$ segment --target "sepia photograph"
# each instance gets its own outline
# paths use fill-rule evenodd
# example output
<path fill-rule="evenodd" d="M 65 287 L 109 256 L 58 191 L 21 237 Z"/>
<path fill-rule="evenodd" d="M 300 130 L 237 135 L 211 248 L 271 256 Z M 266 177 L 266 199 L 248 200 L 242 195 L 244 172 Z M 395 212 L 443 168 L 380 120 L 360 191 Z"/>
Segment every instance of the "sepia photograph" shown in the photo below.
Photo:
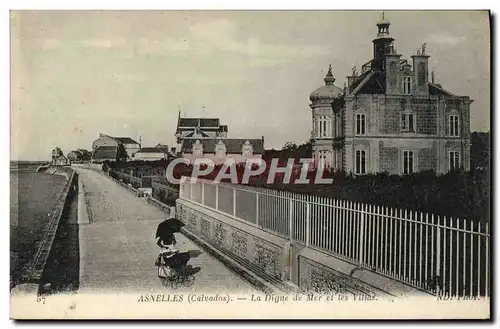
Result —
<path fill-rule="evenodd" d="M 490 319 L 492 290 L 491 165 L 491 13 L 487 10 L 321 10 L 10 10 L 10 318 L 15 319 Z"/>

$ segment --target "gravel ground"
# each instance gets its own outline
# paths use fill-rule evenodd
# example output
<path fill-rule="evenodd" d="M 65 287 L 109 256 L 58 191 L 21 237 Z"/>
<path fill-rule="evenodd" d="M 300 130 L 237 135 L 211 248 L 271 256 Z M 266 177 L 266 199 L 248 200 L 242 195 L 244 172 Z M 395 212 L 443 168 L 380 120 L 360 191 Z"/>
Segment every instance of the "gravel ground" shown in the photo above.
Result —
<path fill-rule="evenodd" d="M 191 258 L 188 264 L 196 270 L 194 283 L 190 286 L 163 287 L 157 275 L 157 269 L 154 265 L 159 250 L 155 243 L 154 236 L 158 223 L 165 218 L 165 213 L 147 203 L 102 174 L 84 169 L 77 169 L 85 187 L 85 191 L 92 213 L 93 223 L 80 226 L 80 292 L 138 292 L 142 293 L 181 292 L 246 293 L 256 292 L 255 288 L 215 259 L 204 252 L 198 246 L 178 232 L 176 237 L 180 251 L 190 252 Z"/>

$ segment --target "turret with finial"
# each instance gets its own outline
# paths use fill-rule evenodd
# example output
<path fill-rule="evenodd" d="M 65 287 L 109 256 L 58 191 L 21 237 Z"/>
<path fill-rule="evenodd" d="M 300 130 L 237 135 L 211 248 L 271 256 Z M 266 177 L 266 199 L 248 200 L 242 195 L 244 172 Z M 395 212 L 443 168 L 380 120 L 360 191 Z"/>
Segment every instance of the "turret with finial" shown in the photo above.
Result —
<path fill-rule="evenodd" d="M 326 85 L 333 85 L 336 79 L 333 77 L 332 68 L 331 64 L 329 64 L 329 68 L 327 73 L 324 79 Z"/>

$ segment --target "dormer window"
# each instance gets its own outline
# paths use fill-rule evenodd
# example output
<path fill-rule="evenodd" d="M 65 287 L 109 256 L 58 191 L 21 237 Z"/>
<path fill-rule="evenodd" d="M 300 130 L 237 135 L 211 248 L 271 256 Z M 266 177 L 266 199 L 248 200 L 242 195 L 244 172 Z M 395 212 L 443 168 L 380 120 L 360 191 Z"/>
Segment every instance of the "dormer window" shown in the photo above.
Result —
<path fill-rule="evenodd" d="M 216 157 L 220 158 L 224 158 L 226 155 L 226 147 L 222 140 L 221 140 L 216 144 L 215 151 Z"/>
<path fill-rule="evenodd" d="M 250 142 L 248 141 L 246 141 L 243 146 L 242 149 L 242 154 L 244 158 L 248 158 L 252 156 L 253 154 L 253 148 Z"/>
<path fill-rule="evenodd" d="M 199 157 L 203 156 L 203 145 L 199 140 L 195 140 L 197 141 L 193 144 L 192 152 L 195 157 Z"/>
<path fill-rule="evenodd" d="M 404 76 L 403 79 L 403 94 L 406 95 L 410 95 L 411 93 L 411 77 L 409 76 Z"/>

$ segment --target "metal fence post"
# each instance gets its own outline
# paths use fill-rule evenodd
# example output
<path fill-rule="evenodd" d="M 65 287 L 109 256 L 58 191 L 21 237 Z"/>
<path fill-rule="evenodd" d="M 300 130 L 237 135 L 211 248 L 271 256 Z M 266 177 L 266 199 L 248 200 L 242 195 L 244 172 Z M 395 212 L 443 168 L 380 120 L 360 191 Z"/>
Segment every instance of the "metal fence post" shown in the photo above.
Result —
<path fill-rule="evenodd" d="M 259 192 L 256 191 L 255 194 L 256 192 L 256 220 L 255 224 L 257 228 L 259 225 Z"/>
<path fill-rule="evenodd" d="M 194 199 L 192 197 L 193 187 L 193 183 L 191 181 L 190 179 L 189 184 L 191 184 L 190 189 L 189 187 L 190 194 L 189 198 L 190 200 Z"/>
<path fill-rule="evenodd" d="M 233 216 L 236 217 L 236 190 L 233 186 Z"/>
<path fill-rule="evenodd" d="M 219 208 L 219 187 L 217 183 L 216 182 L 216 188 L 215 201 L 216 205 L 215 203 L 215 207 L 217 211 Z"/>
<path fill-rule="evenodd" d="M 289 232 L 290 242 L 293 241 L 293 199 L 290 199 L 289 212 Z"/>
<path fill-rule="evenodd" d="M 363 259 L 364 255 L 363 251 L 365 236 L 364 226 L 365 218 L 365 207 L 362 203 L 361 205 L 358 204 L 356 208 L 357 208 L 358 212 L 359 210 L 361 215 L 360 217 L 359 236 L 359 257 L 359 265 L 363 265 Z"/>
<path fill-rule="evenodd" d="M 201 203 L 204 204 L 206 203 L 204 203 L 205 191 L 205 183 L 201 182 Z"/>
<path fill-rule="evenodd" d="M 441 254 L 441 238 L 440 221 L 440 217 L 438 216 L 437 220 L 437 224 L 436 229 L 437 227 L 436 242 L 436 294 L 440 296 L 440 291 L 441 277 L 440 279 L 441 271 L 441 262 L 440 258 Z"/>
<path fill-rule="evenodd" d="M 309 247 L 310 241 L 310 204 L 308 201 L 306 204 L 306 247 Z"/>
<path fill-rule="evenodd" d="M 184 183 L 181 181 L 179 185 L 179 196 L 182 200 L 184 193 Z"/>

